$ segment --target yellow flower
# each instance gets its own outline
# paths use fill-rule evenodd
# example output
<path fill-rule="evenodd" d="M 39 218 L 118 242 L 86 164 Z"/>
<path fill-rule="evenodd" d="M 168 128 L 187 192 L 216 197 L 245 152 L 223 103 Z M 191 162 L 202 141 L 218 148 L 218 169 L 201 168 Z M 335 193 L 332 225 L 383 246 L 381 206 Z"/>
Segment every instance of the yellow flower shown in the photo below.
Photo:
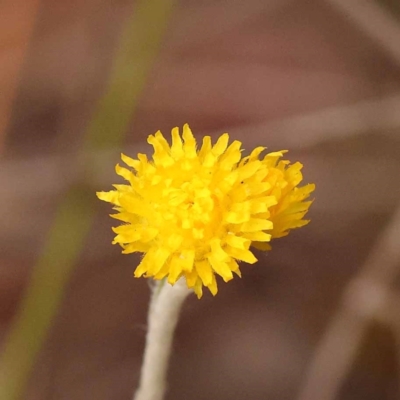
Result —
<path fill-rule="evenodd" d="M 122 154 L 122 159 L 129 169 L 116 165 L 116 172 L 127 181 L 127 185 L 114 185 L 115 190 L 96 193 L 100 199 L 114 204 L 117 214 L 111 215 L 124 223 L 113 229 L 116 235 L 112 244 L 119 244 L 125 253 L 140 252 L 145 254 L 134 274 L 136 278 L 143 276 L 159 279 L 167 278 L 172 285 L 183 276 L 189 288 L 193 288 L 198 297 L 202 297 L 202 286 L 206 286 L 214 296 L 217 292 L 216 273 L 226 282 L 233 278 L 233 272 L 240 276 L 239 262 L 255 263 L 257 259 L 249 248 L 252 244 L 261 247 L 275 237 L 285 236 L 290 229 L 304 225 L 308 222 L 302 219 L 312 202 L 303 202 L 313 189 L 313 185 L 296 188 L 302 177 L 300 171 L 301 163 L 290 165 L 288 161 L 278 161 L 284 152 L 269 153 L 261 161 L 258 156 L 265 148 L 259 146 L 247 157 L 241 158 L 241 142 L 235 141 L 228 146 L 229 134 L 223 134 L 213 147 L 209 136 L 204 137 L 200 150 L 196 151 L 196 142 L 187 123 L 181 138 L 178 128 L 172 129 L 172 145 L 168 143 L 160 132 L 149 136 L 148 142 L 155 149 L 151 161 L 143 154 L 138 154 L 138 159 L 133 159 Z"/>

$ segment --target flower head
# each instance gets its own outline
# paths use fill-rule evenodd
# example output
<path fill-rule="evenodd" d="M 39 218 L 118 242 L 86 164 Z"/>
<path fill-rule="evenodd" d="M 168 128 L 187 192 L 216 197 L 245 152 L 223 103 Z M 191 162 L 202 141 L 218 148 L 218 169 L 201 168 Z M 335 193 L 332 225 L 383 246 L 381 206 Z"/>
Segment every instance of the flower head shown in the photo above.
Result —
<path fill-rule="evenodd" d="M 121 154 L 123 161 L 130 169 L 116 165 L 116 172 L 126 180 L 128 184 L 114 186 L 115 190 L 96 193 L 100 199 L 112 203 L 117 213 L 111 216 L 124 223 L 113 229 L 116 235 L 112 244 L 119 244 L 125 253 L 141 252 L 145 255 L 134 273 L 135 277 L 145 276 L 160 280 L 165 278 L 173 285 L 181 276 L 185 277 L 188 287 L 193 289 L 200 299 L 203 285 L 209 289 L 214 296 L 217 292 L 216 273 L 226 282 L 232 279 L 234 273 L 240 276 L 239 262 L 255 263 L 257 259 L 250 249 L 252 245 L 263 248 L 273 238 L 287 235 L 289 230 L 309 223 L 303 218 L 312 202 L 305 200 L 314 189 L 314 185 L 296 187 L 302 179 L 300 162 L 290 165 L 288 161 L 279 160 L 284 152 L 269 153 L 262 159 L 258 158 L 265 148 L 259 146 L 247 157 L 241 158 L 241 143 L 235 140 L 229 145 L 229 136 L 225 132 L 213 146 L 209 136 L 204 137 L 200 150 L 196 150 L 196 141 L 187 123 L 181 136 L 177 127 L 172 130 L 172 145 L 168 143 L 160 132 L 149 136 L 148 142 L 155 149 L 151 160 L 139 153 L 136 160 Z"/>

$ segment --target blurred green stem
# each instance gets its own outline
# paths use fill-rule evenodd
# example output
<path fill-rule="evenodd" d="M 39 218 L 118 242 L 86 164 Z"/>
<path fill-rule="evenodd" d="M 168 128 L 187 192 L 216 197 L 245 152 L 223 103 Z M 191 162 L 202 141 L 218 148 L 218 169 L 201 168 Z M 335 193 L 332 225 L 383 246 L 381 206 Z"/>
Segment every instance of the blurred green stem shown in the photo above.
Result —
<path fill-rule="evenodd" d="M 36 358 L 47 336 L 48 330 L 63 298 L 65 288 L 79 256 L 84 246 L 85 237 L 89 231 L 94 212 L 95 195 L 88 186 L 72 186 L 62 200 L 42 253 L 33 269 L 31 279 L 5 343 L 0 362 L 0 400 L 18 400 L 22 398 Z M 95 149 L 101 147 L 117 147 L 121 145 L 128 126 L 145 84 L 146 78 L 157 54 L 174 2 L 170 0 L 140 0 L 136 4 L 132 15 L 128 17 L 115 58 L 108 86 L 88 127 L 81 152 L 82 160 L 88 160 L 85 156 Z M 90 172 L 91 165 L 86 161 L 85 165 L 86 173 Z"/>

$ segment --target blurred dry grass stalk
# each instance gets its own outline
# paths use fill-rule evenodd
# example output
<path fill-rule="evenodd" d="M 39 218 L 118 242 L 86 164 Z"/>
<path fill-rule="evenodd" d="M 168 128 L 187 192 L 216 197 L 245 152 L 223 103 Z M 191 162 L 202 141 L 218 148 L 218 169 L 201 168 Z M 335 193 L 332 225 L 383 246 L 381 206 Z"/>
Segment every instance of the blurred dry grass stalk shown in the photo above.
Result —
<path fill-rule="evenodd" d="M 392 289 L 393 283 L 398 276 L 400 259 L 400 207 L 378 239 L 364 266 L 344 291 L 343 302 L 327 329 L 314 355 L 299 394 L 299 400 L 334 400 L 351 366 L 367 328 L 374 319 L 391 325 L 400 350 L 400 328 L 399 317 L 400 295 Z M 400 95 L 338 107 L 292 118 L 246 127 L 246 136 L 266 128 L 281 132 L 280 139 L 293 147 L 312 146 L 329 139 L 364 134 L 372 129 L 386 131 L 400 128 Z M 373 39 L 400 65 L 400 25 L 373 1 L 339 0 L 328 0 Z M 22 368 L 28 357 L 30 365 L 60 299 L 56 298 L 48 310 L 46 321 L 39 321 L 40 329 L 35 347 L 22 354 L 15 349 L 27 340 L 26 336 L 19 336 L 13 344 L 9 341 L 9 352 L 1 367 L 15 373 L 14 377 L 7 376 L 7 385 L 3 385 L 4 371 L 0 377 L 0 398 L 6 400 L 17 399 L 19 389 L 14 385 L 25 381 L 30 370 Z M 129 119 L 127 113 L 119 128 L 120 135 L 114 143 L 107 143 L 107 130 L 114 129 L 119 119 L 97 120 L 96 127 L 104 129 L 98 138 L 95 128 L 90 129 L 86 149 L 95 165 L 99 165 L 113 147 L 117 147 L 123 138 L 123 131 Z M 81 238 L 69 246 L 71 251 L 56 291 L 59 296 L 79 251 L 79 245 L 90 222 L 90 213 L 85 211 L 86 203 L 82 207 L 82 215 L 89 216 L 82 220 L 78 217 L 71 229 L 71 234 L 80 234 Z M 67 189 L 66 184 L 55 179 L 50 172 L 45 179 L 31 181 L 22 186 L 18 195 L 23 195 L 22 191 L 31 191 L 30 185 L 42 185 L 40 190 L 52 192 Z M 34 291 L 37 303 L 31 303 L 31 307 L 21 306 L 32 314 L 37 305 L 47 301 L 53 294 L 46 290 L 42 291 L 45 280 L 38 275 L 32 283 L 40 293 Z M 69 196 L 63 204 L 51 238 L 57 242 L 57 233 L 72 216 L 68 214 Z M 57 262 L 58 252 L 66 250 L 58 248 L 49 241 L 50 249 L 38 265 L 47 266 Z M 129 114 L 134 107 L 137 99 L 122 97 L 121 107 Z M 55 156 L 43 160 L 46 172 L 54 169 L 59 161 Z M 81 167 L 71 168 L 69 183 L 81 175 Z M 13 335 L 33 334 L 20 326 L 17 321 Z M 10 168 L 22 172 L 25 167 L 23 162 L 10 163 Z M 140 81 L 136 83 L 140 89 L 148 67 L 147 63 L 141 70 Z M 95 170 L 89 172 L 96 182 L 101 182 L 104 178 Z M 230 133 L 240 138 L 244 131 L 243 127 L 239 130 L 231 129 Z M 112 107 L 112 103 L 104 101 L 102 108 Z M 123 83 L 117 79 L 114 83 L 116 89 Z M 108 150 L 103 152 L 97 149 L 105 144 Z M 75 195 L 78 191 L 74 189 L 69 194 Z M 150 3 L 156 7 L 157 0 Z M 108 109 L 104 114 L 110 115 Z M 45 272 L 54 274 L 53 270 Z"/>
<path fill-rule="evenodd" d="M 357 275 L 349 283 L 343 294 L 342 303 L 327 329 L 316 349 L 300 391 L 298 400 L 333 400 L 337 398 L 344 381 L 351 368 L 368 326 L 375 320 L 387 324 L 396 336 L 398 346 L 398 355 L 400 355 L 400 331 L 399 316 L 400 294 L 392 288 L 399 274 L 400 258 L 400 204 L 388 225 L 378 238 L 365 264 Z M 396 62 L 400 67 L 400 27 L 397 21 L 374 1 L 368 0 L 361 2 L 354 0 L 328 0 L 382 47 Z M 392 115 L 399 115 L 400 104 L 395 100 L 396 105 L 392 109 Z M 391 120 L 384 111 L 384 123 Z M 357 118 L 350 118 L 349 121 L 357 121 Z"/>
<path fill-rule="evenodd" d="M 0 399 L 5 400 L 17 400 L 23 396 L 25 387 L 37 355 L 46 337 L 53 318 L 63 298 L 64 290 L 85 242 L 85 238 L 90 227 L 95 208 L 93 191 L 87 186 L 75 185 L 67 187 L 63 200 L 60 204 L 54 221 L 41 255 L 34 268 L 28 288 L 21 302 L 19 310 L 5 343 L 0 365 Z M 83 162 L 85 178 L 93 172 L 93 165 L 89 160 L 93 149 L 111 146 L 119 147 L 122 143 L 126 131 L 145 83 L 145 79 L 157 53 L 174 1 L 152 0 L 143 0 L 138 2 L 126 22 L 115 57 L 109 83 L 86 132 L 84 144 L 75 158 L 76 163 Z"/>
<path fill-rule="evenodd" d="M 388 324 L 393 328 L 394 333 L 399 334 L 399 314 L 400 295 L 391 288 L 398 275 L 400 260 L 400 248 L 399 244 L 400 232 L 400 205 L 386 228 L 379 237 L 366 262 L 358 274 L 349 284 L 344 293 L 342 304 L 337 313 L 329 325 L 317 349 L 300 393 L 299 400 L 315 400 L 319 399 L 330 400 L 336 399 L 342 384 L 352 365 L 366 330 L 372 321 L 376 320 Z"/>
<path fill-rule="evenodd" d="M 11 115 L 12 105 L 17 89 L 21 71 L 28 48 L 29 40 L 33 30 L 36 17 L 40 2 L 39 0 L 19 0 L 14 1 L 9 1 L 2 4 L 2 12 L 0 15 L 0 25 L 9 34 L 0 41 L 0 48 L 2 48 L 0 63 L 2 70 L 0 77 L 1 96 L 0 99 L 0 155 L 1 153 L 9 121 Z"/>

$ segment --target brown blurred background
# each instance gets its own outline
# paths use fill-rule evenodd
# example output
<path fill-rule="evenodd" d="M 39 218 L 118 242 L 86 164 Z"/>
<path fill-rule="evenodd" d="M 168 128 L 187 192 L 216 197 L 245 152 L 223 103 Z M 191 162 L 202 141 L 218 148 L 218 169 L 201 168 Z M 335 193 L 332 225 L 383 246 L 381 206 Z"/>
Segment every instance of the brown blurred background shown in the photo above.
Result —
<path fill-rule="evenodd" d="M 222 285 L 216 298 L 208 294 L 199 302 L 193 295 L 185 304 L 177 332 L 170 372 L 168 400 L 242 399 L 257 400 L 389 400 L 400 399 L 400 296 L 397 292 L 400 273 L 400 217 L 396 210 L 400 203 L 400 6 L 398 1 L 314 0 L 178 1 L 168 16 L 159 51 L 149 70 L 122 143 L 110 145 L 114 131 L 107 131 L 110 138 L 90 149 L 90 157 L 78 160 L 85 142 L 84 135 L 109 82 L 124 26 L 139 5 L 129 0 L 90 0 L 65 2 L 48 0 L 7 0 L 0 3 L 0 181 L 2 204 L 0 211 L 0 338 L 4 344 L 21 308 L 21 301 L 36 263 L 46 246 L 59 205 L 75 186 L 76 214 L 82 213 L 81 194 L 95 211 L 67 282 L 61 303 L 36 362 L 23 400 L 130 399 L 137 383 L 144 343 L 149 282 L 131 277 L 139 257 L 120 255 L 120 249 L 112 245 L 110 208 L 95 199 L 95 190 L 105 190 L 117 180 L 113 172 L 120 149 L 131 155 L 147 150 L 145 138 L 160 128 L 167 137 L 171 128 L 188 122 L 198 139 L 207 134 L 215 136 L 225 131 L 244 142 L 245 150 L 261 144 L 271 150 L 290 149 L 289 158 L 304 163 L 304 182 L 316 182 L 315 202 L 310 210 L 310 225 L 273 244 L 271 253 L 257 253 L 259 263 L 242 267 L 243 277 Z M 68 249 L 72 224 L 60 240 Z M 150 18 L 137 29 L 149 29 L 155 21 Z M 60 273 L 57 261 L 52 265 L 54 276 Z M 43 285 L 53 285 L 51 276 Z"/>

